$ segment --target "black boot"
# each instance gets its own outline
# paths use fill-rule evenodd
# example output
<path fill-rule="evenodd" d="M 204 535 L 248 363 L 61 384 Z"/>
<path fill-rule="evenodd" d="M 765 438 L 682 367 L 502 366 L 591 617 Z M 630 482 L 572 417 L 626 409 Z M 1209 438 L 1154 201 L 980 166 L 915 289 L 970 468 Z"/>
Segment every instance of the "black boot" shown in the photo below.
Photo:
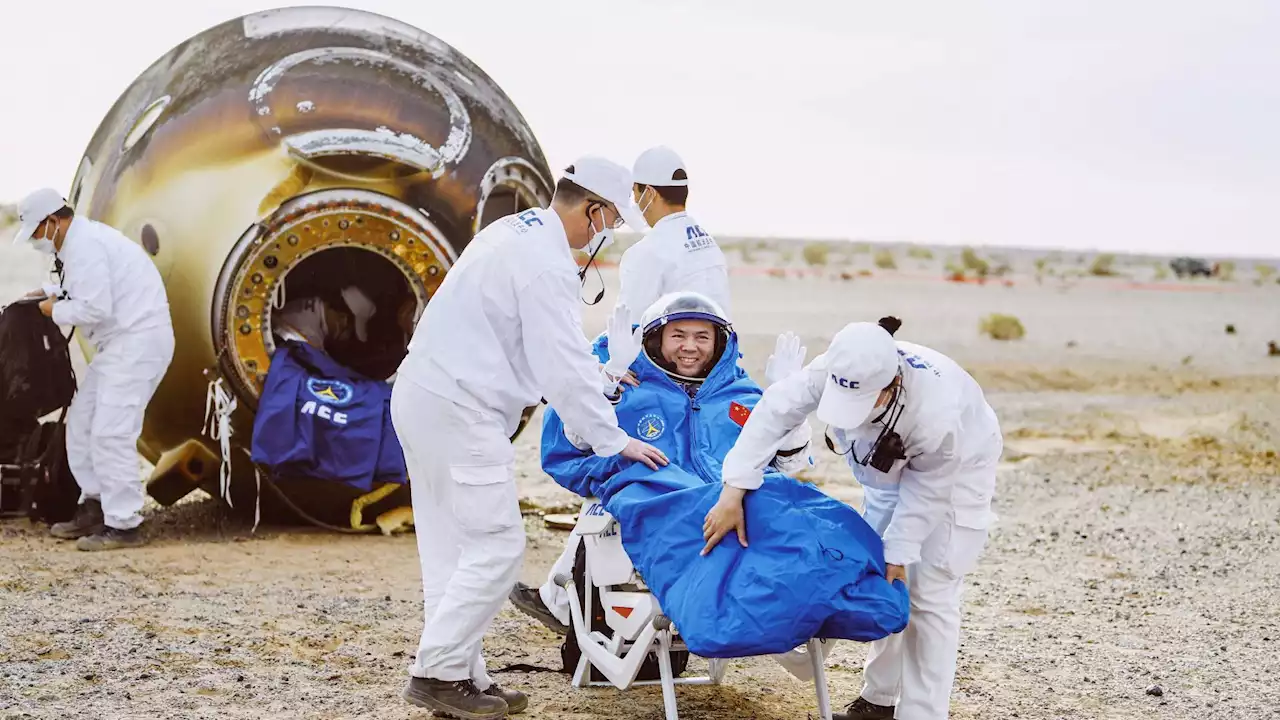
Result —
<path fill-rule="evenodd" d="M 505 717 L 509 707 L 504 699 L 481 692 L 471 680 L 455 681 L 446 681 L 412 677 L 402 695 L 406 701 L 416 706 L 442 712 L 448 717 L 458 718 L 462 720 L 500 720 Z"/>
<path fill-rule="evenodd" d="M 494 683 L 482 693 L 489 696 L 502 698 L 507 703 L 508 715 L 518 714 L 525 711 L 528 706 L 528 697 L 519 691 L 502 688 L 498 684 Z M 448 713 L 437 710 L 433 712 L 433 717 L 451 717 Z"/>
<path fill-rule="evenodd" d="M 52 536 L 62 539 L 75 539 L 94 534 L 102 530 L 104 526 L 104 518 L 100 500 L 88 497 L 84 502 L 78 505 L 75 514 L 71 520 L 54 524 L 50 530 Z"/>
<path fill-rule="evenodd" d="M 514 606 L 523 613 L 537 620 L 556 633 L 562 635 L 568 635 L 569 629 L 564 624 L 560 623 L 541 599 L 539 589 L 518 582 L 509 595 L 509 599 Z"/>
<path fill-rule="evenodd" d="M 860 697 L 847 707 L 844 713 L 833 713 L 833 720 L 893 720 L 895 706 L 882 706 L 871 703 Z"/>
<path fill-rule="evenodd" d="M 103 527 L 100 531 L 80 538 L 76 545 L 77 549 L 83 551 L 97 551 L 140 547 L 146 544 L 139 527 L 127 530 L 108 527 Z"/>

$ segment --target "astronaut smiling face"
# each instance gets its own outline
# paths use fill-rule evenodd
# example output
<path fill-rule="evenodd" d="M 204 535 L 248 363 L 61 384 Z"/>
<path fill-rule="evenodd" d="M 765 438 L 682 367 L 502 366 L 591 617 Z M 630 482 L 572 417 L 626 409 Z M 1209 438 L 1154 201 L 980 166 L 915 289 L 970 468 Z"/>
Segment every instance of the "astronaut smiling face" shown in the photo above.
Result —
<path fill-rule="evenodd" d="M 677 373 L 685 377 L 702 378 L 708 374 L 715 349 L 716 326 L 707 320 L 683 319 L 671 322 L 663 328 L 661 351 L 662 358 L 674 366 Z"/>

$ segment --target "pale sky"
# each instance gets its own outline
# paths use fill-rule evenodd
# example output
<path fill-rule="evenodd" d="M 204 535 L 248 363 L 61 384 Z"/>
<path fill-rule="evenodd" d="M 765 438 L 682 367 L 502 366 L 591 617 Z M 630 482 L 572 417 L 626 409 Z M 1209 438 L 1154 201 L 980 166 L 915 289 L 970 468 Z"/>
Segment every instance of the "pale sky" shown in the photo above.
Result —
<path fill-rule="evenodd" d="M 894 2 L 791 0 L 546 0 L 348 0 L 339 4 L 386 14 L 430 32 L 467 55 L 500 84 L 527 118 L 555 172 L 580 154 L 599 153 L 629 166 L 641 149 L 668 144 L 684 157 L 692 178 L 690 210 L 711 234 L 1060 247 L 1219 255 L 1280 255 L 1280 2 L 1269 0 L 1045 0 Z M 142 70 L 178 43 L 214 24 L 272 6 L 248 0 L 87 0 L 5 3 L 0 59 L 10 93 L 0 113 L 0 200 L 12 201 L 39 185 L 68 190 L 81 155 L 106 110 Z"/>

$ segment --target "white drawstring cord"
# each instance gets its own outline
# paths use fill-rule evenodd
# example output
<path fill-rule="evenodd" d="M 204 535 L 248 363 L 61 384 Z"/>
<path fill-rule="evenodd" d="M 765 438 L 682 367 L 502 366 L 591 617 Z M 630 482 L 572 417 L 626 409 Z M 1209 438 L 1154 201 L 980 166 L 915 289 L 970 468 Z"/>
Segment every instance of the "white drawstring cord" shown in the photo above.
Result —
<path fill-rule="evenodd" d="M 227 501 L 229 507 L 233 507 L 230 490 L 231 472 L 231 416 L 237 406 L 237 399 L 224 388 L 223 378 L 219 377 L 210 382 L 206 399 L 206 421 L 205 434 L 212 440 L 219 442 L 221 458 L 219 484 L 221 497 Z"/>

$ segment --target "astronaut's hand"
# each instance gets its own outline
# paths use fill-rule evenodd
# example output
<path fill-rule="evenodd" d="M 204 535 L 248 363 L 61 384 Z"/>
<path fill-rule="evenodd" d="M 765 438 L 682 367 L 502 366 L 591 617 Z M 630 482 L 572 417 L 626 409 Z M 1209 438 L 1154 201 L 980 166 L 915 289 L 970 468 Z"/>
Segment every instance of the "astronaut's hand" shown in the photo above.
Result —
<path fill-rule="evenodd" d="M 642 347 L 642 330 L 638 327 L 632 328 L 630 311 L 625 304 L 619 303 L 607 325 L 607 334 L 610 359 L 605 364 L 604 372 L 607 378 L 619 381 L 629 373 L 630 366 L 640 354 Z"/>
<path fill-rule="evenodd" d="M 709 511 L 704 520 L 703 533 L 707 543 L 699 555 L 705 556 L 731 531 L 736 531 L 738 540 L 742 548 L 747 546 L 743 501 L 746 491 L 729 485 L 724 485 L 716 505 Z"/>
<path fill-rule="evenodd" d="M 886 579 L 891 585 L 896 581 L 901 581 L 905 584 L 907 580 L 907 574 L 904 566 L 891 564 L 886 564 Z"/>
<path fill-rule="evenodd" d="M 777 340 L 774 354 L 770 356 L 766 364 L 765 373 L 766 382 L 771 385 L 800 370 L 803 366 L 807 348 L 800 345 L 800 337 L 789 331 L 780 335 Z"/>
<path fill-rule="evenodd" d="M 48 297 L 38 305 L 40 310 L 46 317 L 51 317 L 55 301 L 56 303 L 56 298 Z"/>

